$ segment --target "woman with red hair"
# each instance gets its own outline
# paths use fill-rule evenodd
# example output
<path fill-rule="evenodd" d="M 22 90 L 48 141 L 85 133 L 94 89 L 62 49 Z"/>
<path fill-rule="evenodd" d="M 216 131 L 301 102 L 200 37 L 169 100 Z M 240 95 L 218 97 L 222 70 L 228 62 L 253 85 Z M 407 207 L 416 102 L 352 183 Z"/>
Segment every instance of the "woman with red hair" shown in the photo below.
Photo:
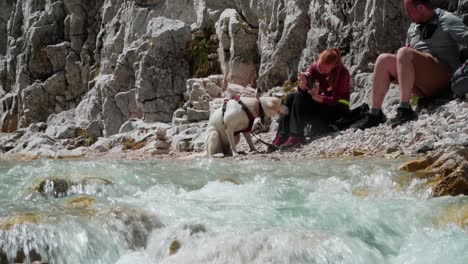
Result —
<path fill-rule="evenodd" d="M 319 130 L 347 114 L 349 110 L 350 84 L 350 76 L 349 72 L 342 62 L 341 55 L 339 50 L 329 48 L 322 52 L 319 57 L 318 61 L 313 63 L 306 72 L 302 72 L 298 74 L 298 78 L 299 84 L 297 88 L 297 93 L 293 93 L 288 96 L 285 103 L 289 110 L 289 114 L 283 117 L 279 125 L 277 135 L 272 144 L 284 148 L 294 147 L 305 143 L 304 130 L 306 124 L 310 124 L 313 130 Z"/>

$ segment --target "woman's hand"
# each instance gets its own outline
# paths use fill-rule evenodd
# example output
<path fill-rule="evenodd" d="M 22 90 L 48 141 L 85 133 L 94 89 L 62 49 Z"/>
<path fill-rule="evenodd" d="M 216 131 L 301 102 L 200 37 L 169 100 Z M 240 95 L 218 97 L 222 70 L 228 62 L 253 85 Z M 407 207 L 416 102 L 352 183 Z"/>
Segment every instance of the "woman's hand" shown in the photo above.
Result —
<path fill-rule="evenodd" d="M 297 74 L 298 80 L 298 87 L 303 91 L 307 89 L 307 76 L 308 78 L 310 74 L 307 72 L 301 72 Z"/>
<path fill-rule="evenodd" d="M 322 97 L 319 93 L 319 89 L 318 87 L 314 87 L 314 88 L 309 90 L 309 93 L 316 102 L 323 103 L 323 95 Z"/>

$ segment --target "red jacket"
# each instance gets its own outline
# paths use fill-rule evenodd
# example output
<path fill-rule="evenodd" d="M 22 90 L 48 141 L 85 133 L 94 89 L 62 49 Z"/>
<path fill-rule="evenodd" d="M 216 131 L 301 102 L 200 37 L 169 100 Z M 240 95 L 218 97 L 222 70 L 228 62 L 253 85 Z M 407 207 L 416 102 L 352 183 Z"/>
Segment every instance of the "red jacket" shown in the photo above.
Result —
<path fill-rule="evenodd" d="M 337 79 L 336 84 L 330 91 L 326 90 L 331 86 L 327 80 L 328 75 L 322 74 L 317 70 L 317 63 L 313 63 L 307 71 L 311 75 L 309 75 L 313 82 L 318 81 L 320 85 L 320 87 L 323 92 L 320 94 L 325 97 L 323 103 L 329 105 L 336 105 L 341 98 L 349 102 L 350 96 L 350 76 L 349 72 L 346 67 L 342 63 L 341 68 L 340 75 Z"/>

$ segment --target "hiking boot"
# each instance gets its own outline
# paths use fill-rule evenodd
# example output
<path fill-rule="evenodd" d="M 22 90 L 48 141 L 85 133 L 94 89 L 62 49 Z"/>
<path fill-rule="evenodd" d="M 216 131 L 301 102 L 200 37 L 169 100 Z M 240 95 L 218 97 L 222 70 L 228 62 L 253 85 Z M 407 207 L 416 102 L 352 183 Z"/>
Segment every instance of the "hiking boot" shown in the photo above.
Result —
<path fill-rule="evenodd" d="M 276 135 L 276 136 L 272 142 L 270 146 L 269 144 L 267 150 L 269 152 L 272 152 L 278 150 L 282 144 L 286 141 L 287 138 L 284 136 Z"/>
<path fill-rule="evenodd" d="M 387 118 L 386 117 L 381 110 L 378 115 L 373 115 L 369 113 L 366 113 L 363 118 L 352 125 L 349 127 L 354 128 L 355 128 L 363 130 L 368 128 L 375 127 L 381 124 L 386 122 Z"/>
<path fill-rule="evenodd" d="M 296 147 L 305 143 L 305 139 L 304 137 L 294 136 L 290 136 L 285 143 L 281 145 L 281 148 L 292 148 Z"/>
<path fill-rule="evenodd" d="M 282 145 L 287 139 L 285 136 L 277 135 L 276 136 L 272 142 L 272 145 L 278 146 L 278 147 Z"/>
<path fill-rule="evenodd" d="M 396 117 L 390 120 L 389 119 L 389 124 L 390 124 L 392 128 L 394 128 L 406 122 L 413 120 L 415 120 L 417 117 L 416 113 L 410 108 L 403 108 L 399 107 L 398 109 L 397 107 L 397 113 Z"/>

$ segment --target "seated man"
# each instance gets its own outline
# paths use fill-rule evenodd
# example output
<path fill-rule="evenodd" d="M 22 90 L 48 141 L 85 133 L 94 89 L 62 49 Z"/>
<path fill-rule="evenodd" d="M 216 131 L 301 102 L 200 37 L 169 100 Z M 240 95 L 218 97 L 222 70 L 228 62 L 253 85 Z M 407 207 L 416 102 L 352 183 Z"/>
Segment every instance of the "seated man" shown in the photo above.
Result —
<path fill-rule="evenodd" d="M 365 117 L 351 127 L 362 129 L 373 127 L 385 122 L 386 118 L 381 109 L 383 101 L 391 82 L 398 84 L 400 89 L 400 104 L 398 108 L 396 117 L 388 122 L 394 127 L 417 117 L 409 105 L 412 94 L 424 97 L 430 97 L 440 95 L 450 87 L 450 79 L 452 74 L 461 64 L 459 57 L 460 45 L 468 45 L 468 29 L 458 17 L 446 11 L 434 7 L 429 0 L 404 0 L 404 5 L 407 15 L 412 22 L 407 33 L 406 47 L 400 48 L 396 54 L 381 54 L 377 59 L 374 70 L 372 89 L 372 96 L 371 109 Z"/>

